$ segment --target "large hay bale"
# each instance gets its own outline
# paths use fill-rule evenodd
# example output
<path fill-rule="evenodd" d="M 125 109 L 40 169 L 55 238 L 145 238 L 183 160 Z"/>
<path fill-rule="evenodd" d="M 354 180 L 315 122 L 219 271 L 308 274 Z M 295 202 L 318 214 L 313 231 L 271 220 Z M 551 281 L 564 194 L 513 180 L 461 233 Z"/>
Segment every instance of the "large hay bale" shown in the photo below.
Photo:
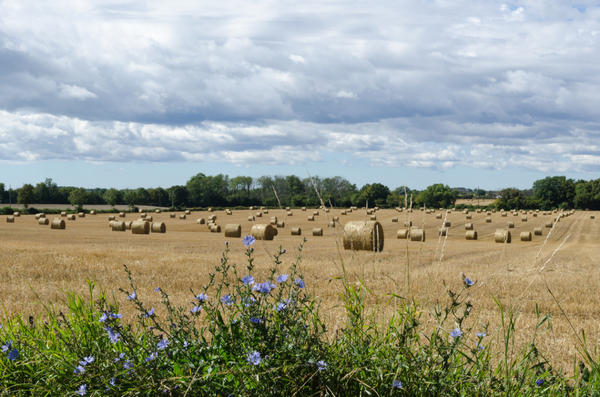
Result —
<path fill-rule="evenodd" d="M 251 227 L 250 233 L 255 239 L 260 240 L 273 240 L 273 237 L 277 234 L 277 230 L 269 224 L 256 224 Z"/>
<path fill-rule="evenodd" d="M 377 219 L 376 215 L 371 215 L 370 218 L 371 221 L 376 221 Z"/>
<path fill-rule="evenodd" d="M 426 234 L 424 229 L 416 228 L 412 228 L 410 231 L 410 240 L 413 241 L 418 241 L 425 242 Z"/>
<path fill-rule="evenodd" d="M 65 221 L 63 219 L 59 218 L 54 218 L 51 223 L 51 229 L 65 229 L 66 225 Z"/>
<path fill-rule="evenodd" d="M 9 223 L 14 223 L 15 219 L 14 215 L 9 215 L 8 217 L 7 215 L 6 222 Z"/>
<path fill-rule="evenodd" d="M 171 213 L 170 216 L 170 218 L 176 218 L 176 214 L 175 213 Z"/>
<path fill-rule="evenodd" d="M 497 243 L 510 243 L 511 241 L 511 232 L 507 230 L 501 229 L 497 229 L 494 234 L 494 241 Z"/>
<path fill-rule="evenodd" d="M 520 233 L 520 240 L 523 241 L 531 241 L 532 239 L 532 233 L 528 231 L 525 231 Z"/>
<path fill-rule="evenodd" d="M 42 217 L 41 216 L 38 220 L 38 224 L 41 225 L 48 225 L 49 223 L 49 222 L 48 218 Z"/>
<path fill-rule="evenodd" d="M 319 215 L 319 211 L 313 211 L 313 216 L 318 216 Z"/>
<path fill-rule="evenodd" d="M 312 235 L 315 236 L 323 236 L 323 229 L 321 228 L 313 228 L 312 231 Z"/>
<path fill-rule="evenodd" d="M 265 214 L 268 214 L 269 213 L 268 209 L 267 209 L 263 210 L 264 215 Z"/>
<path fill-rule="evenodd" d="M 66 217 L 67 215 L 68 214 L 64 211 L 63 210 L 60 214 L 61 217 Z"/>
<path fill-rule="evenodd" d="M 473 230 L 473 223 L 466 223 L 465 226 L 465 230 Z"/>
<path fill-rule="evenodd" d="M 291 230 L 291 235 L 301 235 L 302 232 L 300 227 L 293 227 Z"/>
<path fill-rule="evenodd" d="M 85 213 L 83 212 L 79 212 L 78 215 L 78 217 L 83 218 L 85 217 Z"/>
<path fill-rule="evenodd" d="M 110 224 L 112 231 L 126 231 L 126 229 L 125 222 L 121 221 L 111 221 Z"/>
<path fill-rule="evenodd" d="M 409 236 L 409 229 L 405 228 L 401 228 L 403 229 L 398 229 L 397 234 L 397 239 L 407 239 Z"/>
<path fill-rule="evenodd" d="M 186 219 L 186 214 L 181 214 L 179 217 L 179 219 L 184 220 Z"/>
<path fill-rule="evenodd" d="M 363 250 L 377 252 L 382 252 L 384 245 L 384 233 L 383 228 L 379 222 L 375 221 L 352 221 L 346 223 L 344 227 L 343 240 L 344 249 L 351 250 Z"/>
<path fill-rule="evenodd" d="M 166 233 L 166 226 L 164 222 L 155 222 L 151 224 L 151 232 L 154 233 Z"/>
<path fill-rule="evenodd" d="M 122 218 L 126 217 L 126 214 L 123 212 L 119 212 L 118 216 Z M 142 214 L 144 215 L 143 217 L 140 215 L 143 219 L 144 218 L 146 214 Z"/>
<path fill-rule="evenodd" d="M 501 212 L 501 217 L 507 217 L 508 214 L 505 212 Z"/>
<path fill-rule="evenodd" d="M 131 227 L 132 234 L 149 234 L 150 232 L 150 223 L 142 219 L 143 220 L 137 220 L 132 222 Z"/>
<path fill-rule="evenodd" d="M 114 215 L 110 215 L 109 217 L 108 215 L 108 221 L 111 222 L 109 221 L 114 221 L 116 219 Z"/>
<path fill-rule="evenodd" d="M 287 216 L 293 216 L 293 212 L 288 210 L 286 213 Z"/>
<path fill-rule="evenodd" d="M 206 223 L 204 218 L 198 218 L 196 221 L 197 224 L 204 224 Z"/>
<path fill-rule="evenodd" d="M 492 219 L 491 216 L 487 216 L 489 217 L 486 217 L 485 221 L 487 222 L 485 223 L 492 223 Z"/>
<path fill-rule="evenodd" d="M 534 235 L 538 235 L 541 236 L 543 234 L 542 229 L 541 227 L 538 227 L 534 228 Z"/>
<path fill-rule="evenodd" d="M 314 216 L 310 215 L 311 216 L 307 216 L 307 220 L 310 221 L 314 221 Z"/>
<path fill-rule="evenodd" d="M 224 233 L 225 237 L 241 237 L 241 225 L 239 224 L 226 224 L 224 229 Z"/>
<path fill-rule="evenodd" d="M 466 232 L 465 235 L 466 240 L 477 240 L 478 236 L 477 231 L 473 230 L 470 230 Z"/>
<path fill-rule="evenodd" d="M 507 227 L 510 228 L 514 228 L 514 222 L 511 221 L 507 223 Z"/>
<path fill-rule="evenodd" d="M 446 228 L 441 228 L 439 232 L 439 235 L 442 236 L 447 236 L 447 233 L 448 229 Z"/>

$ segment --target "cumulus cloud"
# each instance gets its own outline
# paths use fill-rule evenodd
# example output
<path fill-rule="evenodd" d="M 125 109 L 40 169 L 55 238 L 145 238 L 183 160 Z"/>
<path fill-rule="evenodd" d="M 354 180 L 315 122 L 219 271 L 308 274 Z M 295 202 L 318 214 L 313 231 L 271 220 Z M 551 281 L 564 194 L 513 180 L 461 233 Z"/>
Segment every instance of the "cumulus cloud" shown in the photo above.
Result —
<path fill-rule="evenodd" d="M 362 158 L 378 166 L 446 168 L 460 166 L 495 169 L 514 165 L 545 172 L 596 171 L 600 169 L 599 129 L 600 81 L 596 70 L 600 60 L 600 8 L 596 1 L 518 1 L 502 4 L 469 0 L 423 2 L 415 0 L 356 3 L 308 1 L 300 3 L 235 1 L 224 3 L 137 1 L 118 3 L 84 0 L 31 5 L 23 1 L 5 0 L 0 3 L 0 160 L 75 159 L 94 161 L 224 161 L 236 164 L 301 164 L 318 160 L 332 152 Z"/>

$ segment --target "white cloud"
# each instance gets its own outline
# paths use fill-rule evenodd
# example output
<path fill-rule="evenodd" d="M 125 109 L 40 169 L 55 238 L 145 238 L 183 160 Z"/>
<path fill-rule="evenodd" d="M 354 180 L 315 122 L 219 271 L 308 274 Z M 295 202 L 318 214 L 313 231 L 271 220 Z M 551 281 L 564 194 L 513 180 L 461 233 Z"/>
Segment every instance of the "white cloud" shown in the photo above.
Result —
<path fill-rule="evenodd" d="M 85 88 L 81 87 L 75 85 L 61 84 L 60 89 L 58 95 L 59 97 L 68 99 L 71 98 L 81 100 L 83 100 L 97 97 L 97 95 L 90 91 Z"/>

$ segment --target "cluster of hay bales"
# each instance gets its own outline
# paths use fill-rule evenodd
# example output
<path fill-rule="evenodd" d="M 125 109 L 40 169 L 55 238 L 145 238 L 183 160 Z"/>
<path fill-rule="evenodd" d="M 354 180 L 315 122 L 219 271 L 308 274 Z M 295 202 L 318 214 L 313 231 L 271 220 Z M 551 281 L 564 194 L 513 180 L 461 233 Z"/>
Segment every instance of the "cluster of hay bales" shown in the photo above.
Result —
<path fill-rule="evenodd" d="M 383 229 L 380 223 L 376 221 L 353 221 L 347 222 L 344 227 L 343 240 L 344 249 L 351 250 L 364 250 L 376 252 L 379 252 L 383 250 L 384 242 L 384 234 Z"/>

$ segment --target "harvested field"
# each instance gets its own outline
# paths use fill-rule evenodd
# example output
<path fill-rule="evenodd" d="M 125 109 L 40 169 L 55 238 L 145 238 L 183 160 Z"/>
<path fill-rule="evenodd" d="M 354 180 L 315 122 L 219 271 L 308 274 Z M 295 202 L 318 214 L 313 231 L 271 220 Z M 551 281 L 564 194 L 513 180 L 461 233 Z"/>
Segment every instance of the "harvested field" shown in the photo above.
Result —
<path fill-rule="evenodd" d="M 334 209 L 327 213 L 323 211 L 311 222 L 304 216 L 287 216 L 286 210 L 270 210 L 269 215 L 287 223 L 286 228 L 300 227 L 307 232 L 301 267 L 308 289 L 322 300 L 322 314 L 332 332 L 343 326 L 339 296 L 341 285 L 332 278 L 340 275 L 342 259 L 351 281 L 363 280 L 373 293 L 367 297 L 367 303 L 383 317 L 391 315 L 395 304 L 388 293 L 415 298 L 424 310 L 422 322 L 433 327 L 429 313 L 436 302 L 445 302 L 447 295 L 444 283 L 455 291 L 462 287 L 461 273 L 478 282 L 469 289 L 474 314 L 471 318 L 479 328 L 490 322 L 489 336 L 499 338 L 499 311 L 492 297 L 518 312 L 516 343 L 528 343 L 536 325 L 535 306 L 538 302 L 541 311 L 552 315 L 553 329 L 538 335 L 539 349 L 553 364 L 570 372 L 576 357 L 575 335 L 545 287 L 546 282 L 579 332 L 585 330 L 589 346 L 600 346 L 600 328 L 597 320 L 600 316 L 600 270 L 596 264 L 600 254 L 600 222 L 589 218 L 594 212 L 579 212 L 563 218 L 541 236 L 533 235 L 532 241 L 522 242 L 517 236 L 553 220 L 556 214 L 533 217 L 525 223 L 515 216 L 512 243 L 494 244 L 494 231 L 507 223 L 500 213 L 492 213 L 492 223 L 485 223 L 486 213 L 474 213 L 469 221 L 478 235 L 478 240 L 465 241 L 465 216 L 461 211 L 448 214 L 447 219 L 451 223 L 446 236 L 438 236 L 443 220 L 435 219 L 440 210 L 427 215 L 423 210 L 399 214 L 393 210 L 377 210 L 377 219 L 383 227 L 386 238 L 383 253 L 344 250 L 342 242 L 343 227 L 327 228 L 328 222 L 341 213 L 342 209 Z M 159 296 L 152 291 L 158 286 L 167 291 L 177 304 L 189 306 L 190 287 L 199 290 L 218 261 L 228 240 L 232 261 L 245 265 L 244 248 L 239 238 L 228 239 L 221 233 L 211 233 L 207 227 L 196 223 L 197 218 L 206 217 L 207 212 L 194 212 L 186 219 L 172 218 L 165 212 L 153 214 L 154 222 L 164 222 L 168 232 L 136 235 L 128 231 L 114 234 L 108 226 L 106 216 L 87 216 L 69 224 L 61 233 L 50 230 L 50 226 L 40 226 L 33 215 L 21 215 L 14 223 L 0 222 L 0 285 L 4 310 L 9 314 L 42 315 L 44 310 L 36 295 L 46 304 L 63 305 L 65 290 L 87 294 L 86 278 L 95 281 L 97 286 L 124 301 L 117 288 L 127 288 L 127 280 L 121 265 L 128 264 L 139 286 L 138 295 L 159 310 Z M 254 245 L 257 269 L 265 276 L 273 254 L 282 246 L 288 252 L 282 256 L 284 270 L 296 259 L 296 249 L 305 237 L 281 232 L 271 241 L 257 241 Z M 425 230 L 428 237 L 425 243 L 396 238 L 398 227 L 408 221 Z M 248 234 L 254 222 L 247 220 L 255 211 L 237 210 L 227 217 L 227 222 L 241 224 L 242 236 Z M 360 209 L 340 217 L 341 224 L 354 220 L 366 221 L 370 217 Z M 316 227 L 323 228 L 323 237 L 312 237 L 310 231 Z M 122 314 L 133 314 L 132 306 L 123 304 Z M 218 220 L 225 217 L 225 211 L 213 211 Z M 399 217 L 399 223 L 391 222 L 393 217 Z"/>

